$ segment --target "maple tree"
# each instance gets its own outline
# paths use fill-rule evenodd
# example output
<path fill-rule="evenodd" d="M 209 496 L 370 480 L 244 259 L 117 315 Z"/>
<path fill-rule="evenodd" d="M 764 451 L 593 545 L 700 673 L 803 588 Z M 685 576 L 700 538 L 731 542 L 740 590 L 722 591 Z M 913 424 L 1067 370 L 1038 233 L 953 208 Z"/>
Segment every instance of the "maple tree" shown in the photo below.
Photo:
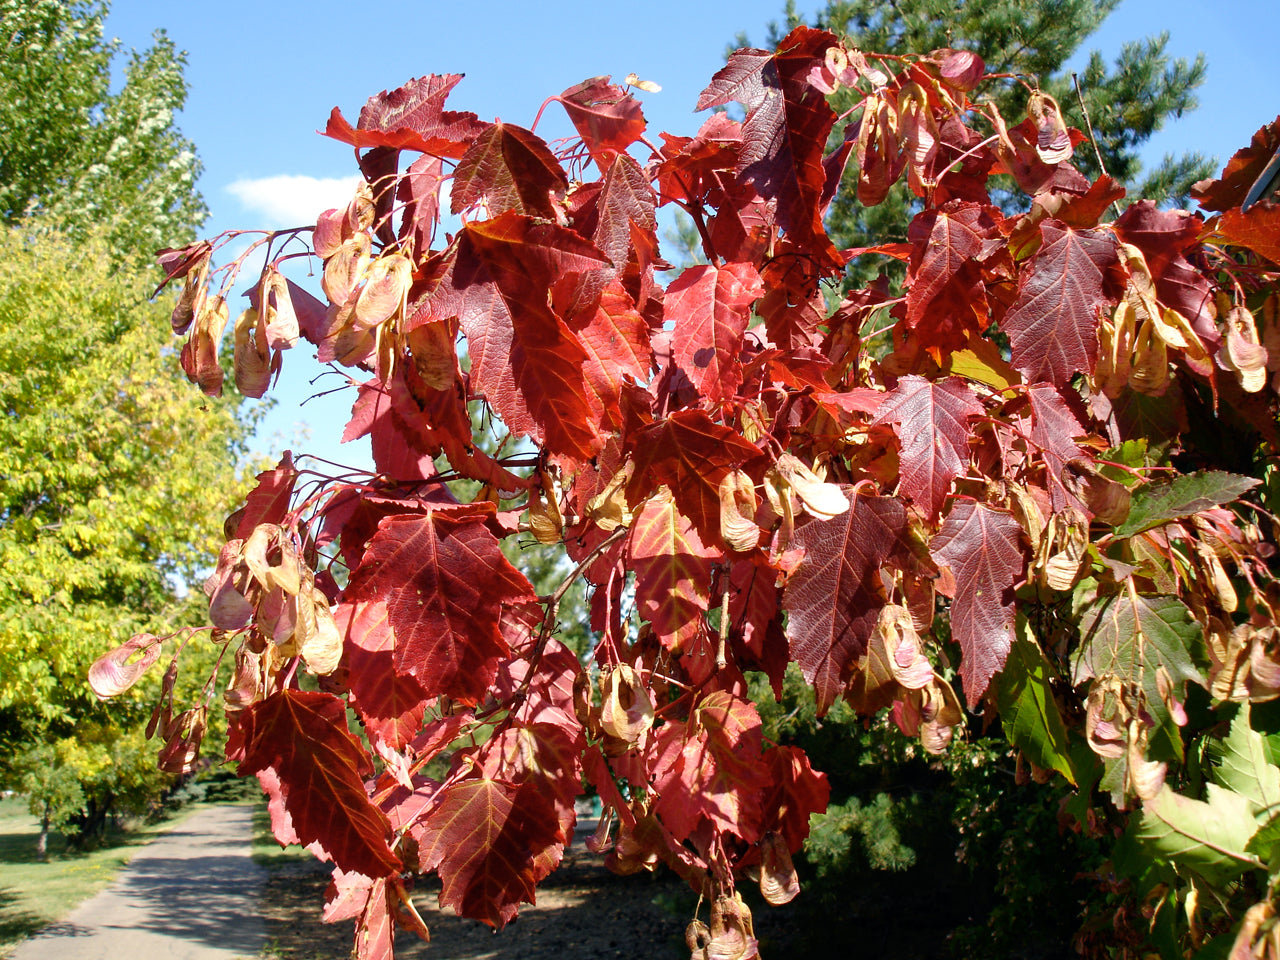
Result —
<path fill-rule="evenodd" d="M 327 476 L 284 457 L 231 517 L 208 592 L 212 639 L 229 653 L 227 758 L 266 788 L 275 835 L 335 864 L 325 917 L 355 920 L 357 956 L 390 957 L 396 926 L 429 936 L 410 896 L 413 877 L 438 872 L 441 904 L 500 928 L 560 862 L 585 782 L 604 809 L 590 844 L 621 874 L 669 866 L 710 904 L 686 931 L 694 957 L 753 957 L 759 952 L 739 885 L 749 875 L 775 905 L 798 893 L 793 860 L 830 791 L 801 749 L 767 741 L 745 675 L 756 670 L 777 689 L 794 661 L 825 712 L 841 701 L 867 716 L 882 713 L 935 754 L 974 724 L 997 721 L 1037 778 L 1059 777 L 1077 790 L 1063 814 L 1080 830 L 1115 837 L 1132 896 L 1155 906 L 1149 934 L 1188 952 L 1217 936 L 1219 949 L 1278 953 L 1274 912 L 1280 780 L 1262 704 L 1280 696 L 1271 486 L 1223 467 L 1197 437 L 1216 429 L 1267 466 L 1276 446 L 1276 205 L 1236 209 L 1276 145 L 1280 118 L 1197 193 L 1210 218 L 1140 202 L 1103 223 L 1121 188 L 1106 175 L 1090 181 L 1070 163 L 1084 135 L 1066 125 L 1054 98 L 1036 90 L 1020 123 L 977 97 L 987 72 L 976 52 L 871 55 L 802 25 L 771 51 L 738 50 L 701 95 L 699 109 L 740 103 L 743 120 L 713 112 L 694 136 L 649 137 L 632 91 L 596 77 L 557 95 L 578 136 L 554 148 L 531 130 L 444 107 L 459 76 L 426 76 L 370 98 L 354 125 L 335 107 L 324 133 L 352 147 L 366 184 L 312 227 L 265 235 L 223 268 L 212 257 L 235 233 L 161 253 L 167 282 L 182 285 L 173 317 L 185 373 L 211 395 L 221 391 L 220 341 L 231 324 L 238 388 L 261 396 L 287 350 L 306 339 L 358 387 L 346 438 L 370 434 L 377 473 Z M 866 205 L 903 177 L 924 205 L 904 242 L 873 248 L 907 264 L 903 287 L 858 289 L 829 312 L 820 288 L 866 250 L 838 250 L 822 217 L 850 159 Z M 707 258 L 663 284 L 654 210 L 673 203 L 693 217 Z M 562 586 L 540 596 L 500 547 L 528 535 L 562 545 L 575 567 Z M 142 635 L 98 662 L 92 682 L 103 697 L 125 690 L 158 655 L 163 638 Z M 578 576 L 588 582 L 595 646 L 585 665 L 556 639 L 559 602 Z M 174 717 L 168 700 L 157 706 L 166 757 L 194 759 L 204 703 Z M 528 450 L 503 456 L 473 442 L 472 408 L 487 407 Z M 266 263 L 234 325 L 226 295 L 248 259 Z M 991 204 L 988 179 L 1005 174 L 1027 195 L 1017 214 Z M 313 257 L 323 261 L 324 303 L 284 276 Z M 450 180 L 456 235 L 438 230 L 442 186 Z M 825 98 L 835 87 L 854 92 L 858 108 L 839 117 Z M 1091 926 L 1076 942 L 1082 954 L 1115 955 Z M 867 350 L 870 330 L 891 330 L 891 350 Z"/>

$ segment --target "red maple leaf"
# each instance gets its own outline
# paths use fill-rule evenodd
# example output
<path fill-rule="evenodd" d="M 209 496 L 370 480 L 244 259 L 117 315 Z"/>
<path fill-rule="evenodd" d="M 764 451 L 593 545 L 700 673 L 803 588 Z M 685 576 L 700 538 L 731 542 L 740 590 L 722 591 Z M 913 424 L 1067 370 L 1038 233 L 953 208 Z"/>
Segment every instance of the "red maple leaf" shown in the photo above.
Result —
<path fill-rule="evenodd" d="M 492 220 L 465 225 L 459 241 L 455 261 L 431 302 L 438 316 L 457 316 L 467 338 L 473 386 L 490 401 L 511 431 L 529 434 L 557 453 L 587 460 L 603 443 L 597 428 L 601 412 L 592 408 L 584 374 L 585 350 L 573 332 L 549 305 L 551 287 L 566 274 L 591 272 L 609 266 L 602 253 L 570 229 L 508 212 Z M 591 305 L 565 305 L 570 314 Z"/>
<path fill-rule="evenodd" d="M 690 521 L 677 508 L 671 497 L 659 495 L 646 501 L 633 523 L 628 552 L 632 567 L 636 572 L 636 603 L 640 616 L 652 624 L 655 634 L 666 649 L 678 654 L 686 652 L 706 629 L 705 616 L 709 600 L 712 564 L 720 551 L 705 547 Z M 702 670 L 689 672 L 699 674 L 706 672 L 706 664 Z"/>
<path fill-rule="evenodd" d="M 426 820 L 412 831 L 419 846 L 420 868 L 425 872 L 437 869 L 442 882 L 439 904 L 453 907 L 458 914 L 500 928 L 515 917 L 519 902 L 535 903 L 535 885 L 554 869 L 563 853 L 555 804 L 534 783 L 516 784 L 488 779 L 470 779 L 456 782 L 440 791 L 439 801 Z"/>
<path fill-rule="evenodd" d="M 1104 289 L 1105 276 L 1119 263 L 1114 236 L 1105 229 L 1077 230 L 1051 220 L 1042 223 L 1043 245 L 1027 267 L 1020 270 L 1017 297 L 1000 325 L 1010 338 L 1013 365 L 1030 382 L 1046 381 L 1063 390 L 1077 372 L 1091 372 L 1098 354 L 1097 326 L 1098 310 L 1115 302 Z"/>
<path fill-rule="evenodd" d="M 691 712 L 686 724 L 665 724 L 657 735 L 654 783 L 658 796 L 653 809 L 677 840 L 690 837 L 704 818 L 716 831 L 735 834 L 750 843 L 760 839 L 762 820 L 762 792 L 768 781 L 768 771 L 761 757 L 762 740 L 761 722 L 753 704 L 720 690 L 705 697 Z"/>
<path fill-rule="evenodd" d="M 258 474 L 256 487 L 247 495 L 245 505 L 228 519 L 229 537 L 247 539 L 255 527 L 264 523 L 282 524 L 287 514 L 298 472 L 293 463 L 291 452 L 286 451 L 275 468 Z"/>
<path fill-rule="evenodd" d="M 609 82 L 609 75 L 590 78 L 563 91 L 556 99 L 565 109 L 584 144 L 602 169 L 643 135 L 646 127 L 640 103 L 627 92 Z"/>
<path fill-rule="evenodd" d="M 938 517 L 954 479 L 966 471 L 969 461 L 969 419 L 985 412 L 971 389 L 960 378 L 950 378 L 936 383 L 917 376 L 903 376 L 893 391 L 886 396 L 872 423 L 897 424 L 897 433 L 901 442 L 900 471 L 902 490 L 932 519 Z"/>
<path fill-rule="evenodd" d="M 879 568 L 906 550 L 902 540 L 907 528 L 907 514 L 902 502 L 895 498 L 855 496 L 850 488 L 844 489 L 852 508 L 830 520 L 810 521 L 797 529 L 794 544 L 805 551 L 804 557 L 787 581 L 783 601 L 789 615 L 786 630 L 792 656 L 815 689 L 819 715 L 824 715 L 841 693 L 859 657 L 865 654 L 870 636 L 886 599 Z"/>
<path fill-rule="evenodd" d="M 574 801 L 582 790 L 580 754 L 585 743 L 580 728 L 571 735 L 559 724 L 534 723 L 526 725 L 512 724 L 485 742 L 474 754 L 481 775 L 490 779 L 506 781 L 517 785 L 529 783 L 554 802 L 560 827 L 559 841 L 565 845 L 572 840 L 576 818 Z"/>
<path fill-rule="evenodd" d="M 348 731 L 345 702 L 329 694 L 285 689 L 243 710 L 237 723 L 245 748 L 237 771 L 241 777 L 256 773 L 269 795 L 273 832 L 282 843 L 297 842 L 319 849 L 341 869 L 375 877 L 397 874 L 402 864 L 389 847 L 390 823 L 366 795 L 363 777 L 373 773 L 372 765 L 360 742 Z"/>
<path fill-rule="evenodd" d="M 584 370 L 588 386 L 601 412 L 601 425 L 609 430 L 622 428 L 620 397 L 625 377 L 640 383 L 647 380 L 653 365 L 653 353 L 648 325 L 619 281 L 611 280 L 602 290 L 594 310 L 576 315 L 568 320 L 568 324 L 587 354 Z"/>
<path fill-rule="evenodd" d="M 701 110 L 735 101 L 746 107 L 747 115 L 742 128 L 743 146 L 735 170 L 760 196 L 777 200 L 777 220 L 794 242 L 805 247 L 825 271 L 843 269 L 843 261 L 827 236 L 822 221 L 826 175 L 822 155 L 836 116 L 823 95 L 807 81 L 810 69 L 837 41 L 833 34 L 799 25 L 778 44 L 777 51 L 743 50 L 734 53 L 700 96 L 696 109 Z"/>
<path fill-rule="evenodd" d="M 371 738 L 398 750 L 403 749 L 420 729 L 427 704 L 432 698 L 414 676 L 396 669 L 394 665 L 396 642 L 385 602 L 379 601 L 339 604 L 334 611 L 334 619 L 344 640 L 344 655 L 349 674 L 350 699 Z"/>
<path fill-rule="evenodd" d="M 431 75 L 417 78 L 392 91 L 385 91 L 369 99 L 361 110 L 357 125 L 354 129 L 335 106 L 323 134 L 360 149 L 379 147 L 414 150 L 458 160 L 488 125 L 478 120 L 474 113 L 446 111 L 442 107 L 451 90 L 463 77 L 458 75 Z"/>
<path fill-rule="evenodd" d="M 483 697 L 496 672 L 498 660 L 509 652 L 499 625 L 503 605 L 535 599 L 529 582 L 507 561 L 481 515 L 432 510 L 425 513 L 393 515 L 381 520 L 344 592 L 344 602 L 384 601 L 395 640 L 391 661 L 394 668 L 417 679 L 430 697 L 442 694 L 472 704 Z"/>
<path fill-rule="evenodd" d="M 985 329 L 989 321 L 989 311 L 980 263 L 1001 246 L 997 224 L 999 212 L 990 206 L 956 200 L 936 210 L 925 210 L 913 220 L 907 233 L 913 245 L 908 277 L 910 285 L 907 300 L 906 322 L 927 348 L 947 352 L 963 348 L 970 335 Z"/>
<path fill-rule="evenodd" d="M 960 671 L 969 708 L 974 709 L 991 680 L 1003 667 L 1012 645 L 1014 624 L 1014 585 L 1023 578 L 1025 566 L 1020 543 L 1022 528 L 1011 513 L 969 500 L 959 500 L 952 508 L 939 532 L 931 541 L 930 550 L 936 559 L 951 568 L 957 581 L 951 614 L 953 636 L 961 646 L 963 656 Z"/>
<path fill-rule="evenodd" d="M 568 180 L 558 161 L 542 139 L 524 128 L 498 121 L 492 125 L 474 141 L 455 168 L 450 209 L 455 215 L 484 200 L 490 216 L 496 216 L 507 211 L 552 220 L 556 218 L 557 201 L 568 188 Z"/>
<path fill-rule="evenodd" d="M 636 464 L 633 476 L 627 487 L 627 498 L 636 507 L 663 483 L 671 489 L 678 510 L 693 523 L 704 544 L 719 541 L 719 484 L 731 470 L 759 454 L 759 449 L 729 428 L 715 423 L 701 410 L 686 410 L 635 431 L 628 439 L 627 444 Z"/>
<path fill-rule="evenodd" d="M 764 760 L 770 771 L 772 783 L 765 793 L 763 804 L 763 823 L 765 831 L 774 831 L 782 836 L 791 852 L 798 852 L 809 834 L 810 815 L 825 813 L 830 795 L 830 787 L 826 775 L 813 769 L 805 752 L 796 746 L 776 746 L 764 752 Z"/>
<path fill-rule="evenodd" d="M 1280 265 L 1280 205 L 1266 203 L 1257 205 L 1246 214 L 1235 208 L 1222 213 L 1214 233 L 1230 244 L 1245 247 L 1262 257 Z"/>
<path fill-rule="evenodd" d="M 1028 388 L 1027 393 L 1031 408 L 1032 423 L 1030 437 L 1032 443 L 1039 451 L 1048 471 L 1051 499 L 1054 511 L 1062 510 L 1069 502 L 1075 504 L 1079 501 L 1065 489 L 1062 477 L 1067 462 L 1082 457 L 1082 451 L 1073 438 L 1083 436 L 1085 432 L 1057 389 L 1050 384 L 1037 384 Z"/>
<path fill-rule="evenodd" d="M 704 397 L 713 402 L 731 398 L 742 380 L 742 371 L 738 356 L 751 314 L 751 305 L 763 292 L 762 282 L 754 267 L 747 263 L 731 263 L 720 266 L 704 265 L 689 267 L 668 286 L 664 303 L 664 316 L 675 325 L 672 333 L 673 357 Z"/>
<path fill-rule="evenodd" d="M 1272 158 L 1280 143 L 1280 116 L 1275 120 L 1259 128 L 1253 135 L 1249 146 L 1237 151 L 1226 165 L 1219 179 L 1208 179 L 1195 183 L 1190 194 L 1204 208 L 1213 211 L 1223 211 L 1241 206 L 1253 184 Z"/>

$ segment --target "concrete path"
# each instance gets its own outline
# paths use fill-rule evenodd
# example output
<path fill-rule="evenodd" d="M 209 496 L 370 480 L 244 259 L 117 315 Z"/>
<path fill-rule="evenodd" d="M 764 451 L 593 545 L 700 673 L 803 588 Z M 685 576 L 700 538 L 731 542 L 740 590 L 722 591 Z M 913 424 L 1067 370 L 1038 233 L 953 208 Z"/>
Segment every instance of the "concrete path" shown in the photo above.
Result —
<path fill-rule="evenodd" d="M 12 960 L 230 960 L 258 957 L 265 942 L 265 925 L 258 905 L 265 871 L 250 859 L 252 805 L 223 805 L 199 811 L 156 840 L 141 848 L 107 889 L 80 905 L 67 917 L 17 947 Z"/>

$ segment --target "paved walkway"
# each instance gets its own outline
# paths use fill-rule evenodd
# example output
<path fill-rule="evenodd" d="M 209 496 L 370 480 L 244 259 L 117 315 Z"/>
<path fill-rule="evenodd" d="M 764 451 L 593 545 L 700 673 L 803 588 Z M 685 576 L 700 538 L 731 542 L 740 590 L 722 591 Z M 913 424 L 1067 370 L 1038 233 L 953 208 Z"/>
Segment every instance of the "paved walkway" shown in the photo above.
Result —
<path fill-rule="evenodd" d="M 66 918 L 17 947 L 12 960 L 230 960 L 258 957 L 265 942 L 265 925 L 258 906 L 265 871 L 250 859 L 252 805 L 223 805 L 199 811 L 156 840 L 140 849 L 108 888 L 82 904 Z"/>

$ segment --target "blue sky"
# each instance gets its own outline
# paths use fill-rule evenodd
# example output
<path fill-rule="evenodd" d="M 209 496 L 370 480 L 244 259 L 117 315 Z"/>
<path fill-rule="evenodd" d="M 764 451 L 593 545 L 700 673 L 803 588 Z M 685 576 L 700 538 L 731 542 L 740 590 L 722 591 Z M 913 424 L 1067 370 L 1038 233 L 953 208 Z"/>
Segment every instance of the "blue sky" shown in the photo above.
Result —
<path fill-rule="evenodd" d="M 698 94 L 722 63 L 726 45 L 739 30 L 763 44 L 769 22 L 781 16 L 782 0 L 654 0 L 626 3 L 385 0 L 367 6 L 329 0 L 220 0 L 219 4 L 117 0 L 106 26 L 126 47 L 146 48 L 154 29 L 163 27 L 187 55 L 190 97 L 178 125 L 195 143 L 206 168 L 200 186 L 211 213 L 206 235 L 226 229 L 293 226 L 312 221 L 322 209 L 345 202 L 355 169 L 349 147 L 316 135 L 336 104 L 353 123 L 367 96 L 427 73 L 466 73 L 450 99 L 450 107 L 528 126 L 545 98 L 593 75 L 612 74 L 616 81 L 633 72 L 664 87 L 658 94 L 641 94 L 652 136 L 663 130 L 691 136 L 700 120 L 691 113 Z M 1199 92 L 1202 107 L 1158 133 L 1143 154 L 1150 164 L 1164 154 L 1196 149 L 1223 162 L 1258 128 L 1280 114 L 1280 22 L 1273 0 L 1223 0 L 1210 6 L 1189 0 L 1124 0 L 1074 62 L 1081 65 L 1089 48 L 1113 60 L 1124 42 L 1168 30 L 1170 54 L 1191 58 L 1202 50 L 1208 59 L 1208 79 Z M 318 369 L 304 357 L 304 345 L 286 355 L 278 405 L 268 419 L 261 445 L 280 447 L 305 425 L 312 439 L 301 447 L 357 466 L 368 462 L 364 449 L 340 449 L 336 443 L 351 402 L 340 395 L 297 406 L 311 391 L 306 382 Z M 571 132 L 562 110 L 552 106 L 537 130 L 548 139 Z M 810 15 L 821 4 L 800 2 L 800 11 Z"/>

